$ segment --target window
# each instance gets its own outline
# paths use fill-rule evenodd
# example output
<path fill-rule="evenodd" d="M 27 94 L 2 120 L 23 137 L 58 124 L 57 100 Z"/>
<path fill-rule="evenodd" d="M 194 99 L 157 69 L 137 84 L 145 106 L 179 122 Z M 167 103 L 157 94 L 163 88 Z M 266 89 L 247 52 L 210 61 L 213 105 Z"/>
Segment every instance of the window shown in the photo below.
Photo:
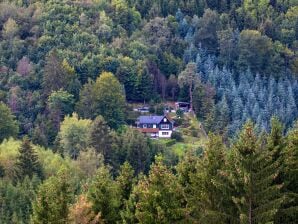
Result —
<path fill-rule="evenodd" d="M 143 124 L 143 128 L 147 128 L 147 124 Z"/>
<path fill-rule="evenodd" d="M 169 129 L 169 127 L 170 129 L 169 124 L 161 124 L 160 128 L 163 129 Z"/>
<path fill-rule="evenodd" d="M 169 132 L 162 132 L 162 135 L 169 135 Z"/>

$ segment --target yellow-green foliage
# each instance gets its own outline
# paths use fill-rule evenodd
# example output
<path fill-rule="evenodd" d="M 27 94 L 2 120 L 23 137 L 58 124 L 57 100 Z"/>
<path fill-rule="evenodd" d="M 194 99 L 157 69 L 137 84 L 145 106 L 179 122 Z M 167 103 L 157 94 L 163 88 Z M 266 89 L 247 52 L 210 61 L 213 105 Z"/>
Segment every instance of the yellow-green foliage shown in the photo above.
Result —
<path fill-rule="evenodd" d="M 63 168 L 68 170 L 74 173 L 79 173 L 79 171 L 76 167 L 73 161 L 68 158 L 63 158 L 58 154 L 53 153 L 51 150 L 46 150 L 45 148 L 38 146 L 34 146 L 34 150 L 35 149 L 42 166 L 46 178 L 53 175 L 56 175 L 59 170 Z M 13 178 L 14 172 L 14 164 L 15 164 L 21 142 L 13 139 L 3 141 L 0 145 L 0 162 L 5 168 L 5 173 L 7 178 Z"/>
<path fill-rule="evenodd" d="M 60 145 L 62 148 L 64 153 L 71 156 L 71 158 L 77 158 L 79 154 L 80 151 L 86 149 L 88 146 L 89 134 L 91 123 L 92 121 L 88 119 L 79 119 L 78 115 L 75 113 L 73 113 L 72 116 L 66 116 L 64 120 L 61 125 L 59 134 L 58 135 Z"/>

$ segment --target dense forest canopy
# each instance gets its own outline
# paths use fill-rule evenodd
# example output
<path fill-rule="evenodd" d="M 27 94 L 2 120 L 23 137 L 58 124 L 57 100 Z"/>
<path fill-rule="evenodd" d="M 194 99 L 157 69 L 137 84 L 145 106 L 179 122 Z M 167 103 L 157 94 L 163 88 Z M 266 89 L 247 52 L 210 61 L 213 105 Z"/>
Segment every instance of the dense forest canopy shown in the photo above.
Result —
<path fill-rule="evenodd" d="M 298 190 L 297 169 L 298 135 L 297 131 L 298 99 L 298 0 L 0 0 L 0 223 L 227 223 L 297 223 Z M 157 141 L 146 138 L 133 128 L 138 115 L 132 111 L 135 104 L 147 104 L 151 113 L 162 114 L 167 103 L 175 101 L 189 102 L 193 113 L 188 114 L 178 111 L 174 121 L 181 127 L 181 132 L 174 132 L 170 141 Z M 185 150 L 190 144 L 192 150 Z"/>

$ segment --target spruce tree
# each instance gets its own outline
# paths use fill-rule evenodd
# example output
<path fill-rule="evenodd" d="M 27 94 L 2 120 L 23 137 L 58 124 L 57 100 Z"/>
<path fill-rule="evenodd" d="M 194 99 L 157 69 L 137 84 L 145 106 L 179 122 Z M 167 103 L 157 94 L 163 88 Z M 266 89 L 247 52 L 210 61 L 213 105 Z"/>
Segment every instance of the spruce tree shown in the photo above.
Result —
<path fill-rule="evenodd" d="M 118 214 L 120 205 L 120 198 L 118 186 L 115 183 L 110 174 L 109 169 L 103 166 L 99 168 L 97 172 L 90 185 L 87 195 L 88 200 L 92 203 L 92 209 L 95 214 L 100 213 L 103 220 L 107 223 L 116 223 L 120 218 Z"/>
<path fill-rule="evenodd" d="M 294 127 L 288 134 L 286 140 L 285 149 L 282 153 L 283 161 L 283 165 L 284 163 L 283 169 L 282 176 L 284 183 L 282 190 L 286 197 L 286 198 L 275 218 L 275 223 L 279 223 L 288 224 L 296 223 L 298 219 L 298 123 L 296 123 Z"/>
<path fill-rule="evenodd" d="M 155 162 L 152 166 L 148 177 L 146 177 L 139 181 L 139 182 L 135 189 L 134 193 L 137 199 L 135 215 L 139 223 L 158 223 L 162 224 L 171 223 L 180 223 L 184 221 L 186 217 L 186 211 L 183 206 L 185 203 L 185 199 L 183 193 L 182 187 L 179 183 L 176 176 L 162 163 L 162 158 L 158 157 Z"/>
<path fill-rule="evenodd" d="M 190 176 L 191 188 L 191 192 L 188 198 L 188 205 L 192 210 L 192 215 L 198 223 L 218 223 L 216 224 L 225 223 L 235 223 L 235 219 L 233 217 L 235 210 L 231 197 L 232 190 L 226 178 L 225 166 L 226 162 L 226 149 L 221 137 L 210 133 L 208 142 L 202 159 L 198 161 L 196 168 L 196 172 Z"/>
<path fill-rule="evenodd" d="M 237 210 L 236 217 L 239 221 L 238 222 L 242 224 L 263 223 L 272 223 L 277 212 L 283 200 L 282 196 L 280 192 L 281 185 L 275 184 L 274 182 L 279 172 L 277 163 L 272 162 L 272 153 L 267 149 L 266 145 L 260 142 L 258 137 L 255 132 L 253 123 L 249 121 L 245 125 L 240 133 L 238 138 L 234 145 L 233 144 L 231 155 L 228 162 L 229 174 L 229 179 L 235 191 L 232 198 Z"/>
<path fill-rule="evenodd" d="M 120 168 L 119 174 L 116 179 L 116 182 L 119 186 L 120 193 L 122 202 L 129 199 L 134 183 L 135 185 L 134 171 L 131 165 L 127 162 L 125 162 Z"/>
<path fill-rule="evenodd" d="M 42 168 L 37 155 L 31 144 L 29 139 L 26 136 L 23 140 L 19 149 L 19 153 L 16 164 L 16 168 L 17 178 L 21 180 L 22 180 L 27 176 L 31 179 L 35 173 L 39 178 L 42 178 L 43 176 Z"/>
<path fill-rule="evenodd" d="M 57 223 L 62 224 L 67 223 L 69 214 L 69 205 L 73 199 L 73 189 L 70 183 L 70 177 L 66 169 L 64 169 L 59 171 L 57 176 L 53 176 L 49 178 L 39 187 L 36 198 L 33 203 L 33 214 L 31 220 L 32 224 L 40 224 Z"/>

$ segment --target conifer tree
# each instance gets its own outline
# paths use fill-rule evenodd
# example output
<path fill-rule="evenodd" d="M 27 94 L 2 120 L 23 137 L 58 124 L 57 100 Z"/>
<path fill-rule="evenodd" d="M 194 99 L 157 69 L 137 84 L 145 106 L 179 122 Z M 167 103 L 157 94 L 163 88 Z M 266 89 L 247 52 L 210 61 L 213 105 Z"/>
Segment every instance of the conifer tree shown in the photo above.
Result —
<path fill-rule="evenodd" d="M 282 190 L 284 194 L 285 192 L 286 199 L 282 205 L 281 209 L 280 209 L 275 218 L 275 223 L 280 223 L 287 224 L 296 223 L 298 219 L 298 160 L 298 124 L 297 121 L 294 127 L 288 134 L 286 140 L 285 149 L 282 154 L 284 166 L 282 176 L 284 183 Z"/>
<path fill-rule="evenodd" d="M 119 191 L 118 187 L 113 180 L 110 174 L 109 169 L 103 166 L 99 168 L 93 180 L 90 185 L 87 195 L 88 200 L 92 203 L 92 209 L 95 214 L 101 214 L 101 218 L 107 223 L 116 223 L 120 218 L 118 214 L 119 210 L 120 202 Z"/>
<path fill-rule="evenodd" d="M 268 149 L 259 140 L 255 132 L 253 123 L 249 121 L 245 125 L 240 133 L 238 138 L 232 148 L 232 151 L 228 161 L 229 175 L 229 179 L 234 189 L 234 191 L 232 199 L 237 209 L 236 218 L 238 219 L 238 223 L 244 224 L 261 223 L 269 223 L 273 222 L 275 214 L 276 214 L 283 200 L 282 196 L 280 192 L 281 185 L 275 184 L 274 182 L 279 172 L 277 163 L 272 163 L 272 155 Z"/>
<path fill-rule="evenodd" d="M 41 178 L 43 177 L 43 174 L 41 165 L 39 161 L 38 162 L 38 157 L 30 142 L 30 141 L 26 136 L 23 140 L 19 149 L 19 154 L 17 159 L 16 168 L 17 178 L 22 180 L 27 176 L 30 178 L 32 178 L 34 174 Z"/>
<path fill-rule="evenodd" d="M 121 198 L 123 200 L 128 200 L 132 190 L 134 183 L 135 185 L 134 171 L 131 165 L 127 162 L 125 162 L 120 168 L 119 174 L 116 179 L 116 183 L 120 186 L 119 187 Z"/>
<path fill-rule="evenodd" d="M 5 138 L 12 137 L 16 137 L 18 133 L 19 129 L 16 120 L 15 122 L 15 118 L 12 114 L 10 110 L 4 103 L 0 102 L 0 142 L 2 142 Z"/>
<path fill-rule="evenodd" d="M 62 223 L 67 223 L 69 214 L 69 205 L 72 201 L 73 197 L 73 191 L 72 187 L 70 183 L 70 179 L 69 175 L 65 169 L 59 171 L 57 176 L 53 176 L 46 180 L 39 188 L 37 195 L 37 197 L 33 203 L 33 208 L 32 223 L 35 224 Z"/>
<path fill-rule="evenodd" d="M 109 161 L 111 157 L 111 151 L 112 145 L 111 147 L 112 141 L 112 136 L 109 127 L 105 121 L 102 116 L 97 116 L 95 120 L 92 122 L 91 127 L 89 141 L 90 141 L 90 145 L 95 149 L 97 153 L 101 153 L 104 157 L 105 161 Z"/>
<path fill-rule="evenodd" d="M 184 199 L 182 187 L 179 183 L 177 179 L 172 173 L 162 162 L 162 158 L 158 157 L 155 162 L 151 167 L 150 171 L 149 176 L 139 181 L 134 193 L 135 193 L 137 199 L 135 215 L 139 223 L 171 223 L 182 222 L 186 217 L 186 211 L 183 206 L 185 202 Z"/>
<path fill-rule="evenodd" d="M 200 223 L 235 223 L 233 216 L 235 207 L 233 205 L 231 198 L 232 191 L 226 178 L 225 166 L 226 162 L 226 149 L 223 143 L 222 137 L 210 133 L 208 142 L 202 159 L 198 161 L 196 168 L 196 172 L 190 176 L 191 188 L 191 194 L 188 199 L 189 205 L 192 209 L 192 217 Z"/>

